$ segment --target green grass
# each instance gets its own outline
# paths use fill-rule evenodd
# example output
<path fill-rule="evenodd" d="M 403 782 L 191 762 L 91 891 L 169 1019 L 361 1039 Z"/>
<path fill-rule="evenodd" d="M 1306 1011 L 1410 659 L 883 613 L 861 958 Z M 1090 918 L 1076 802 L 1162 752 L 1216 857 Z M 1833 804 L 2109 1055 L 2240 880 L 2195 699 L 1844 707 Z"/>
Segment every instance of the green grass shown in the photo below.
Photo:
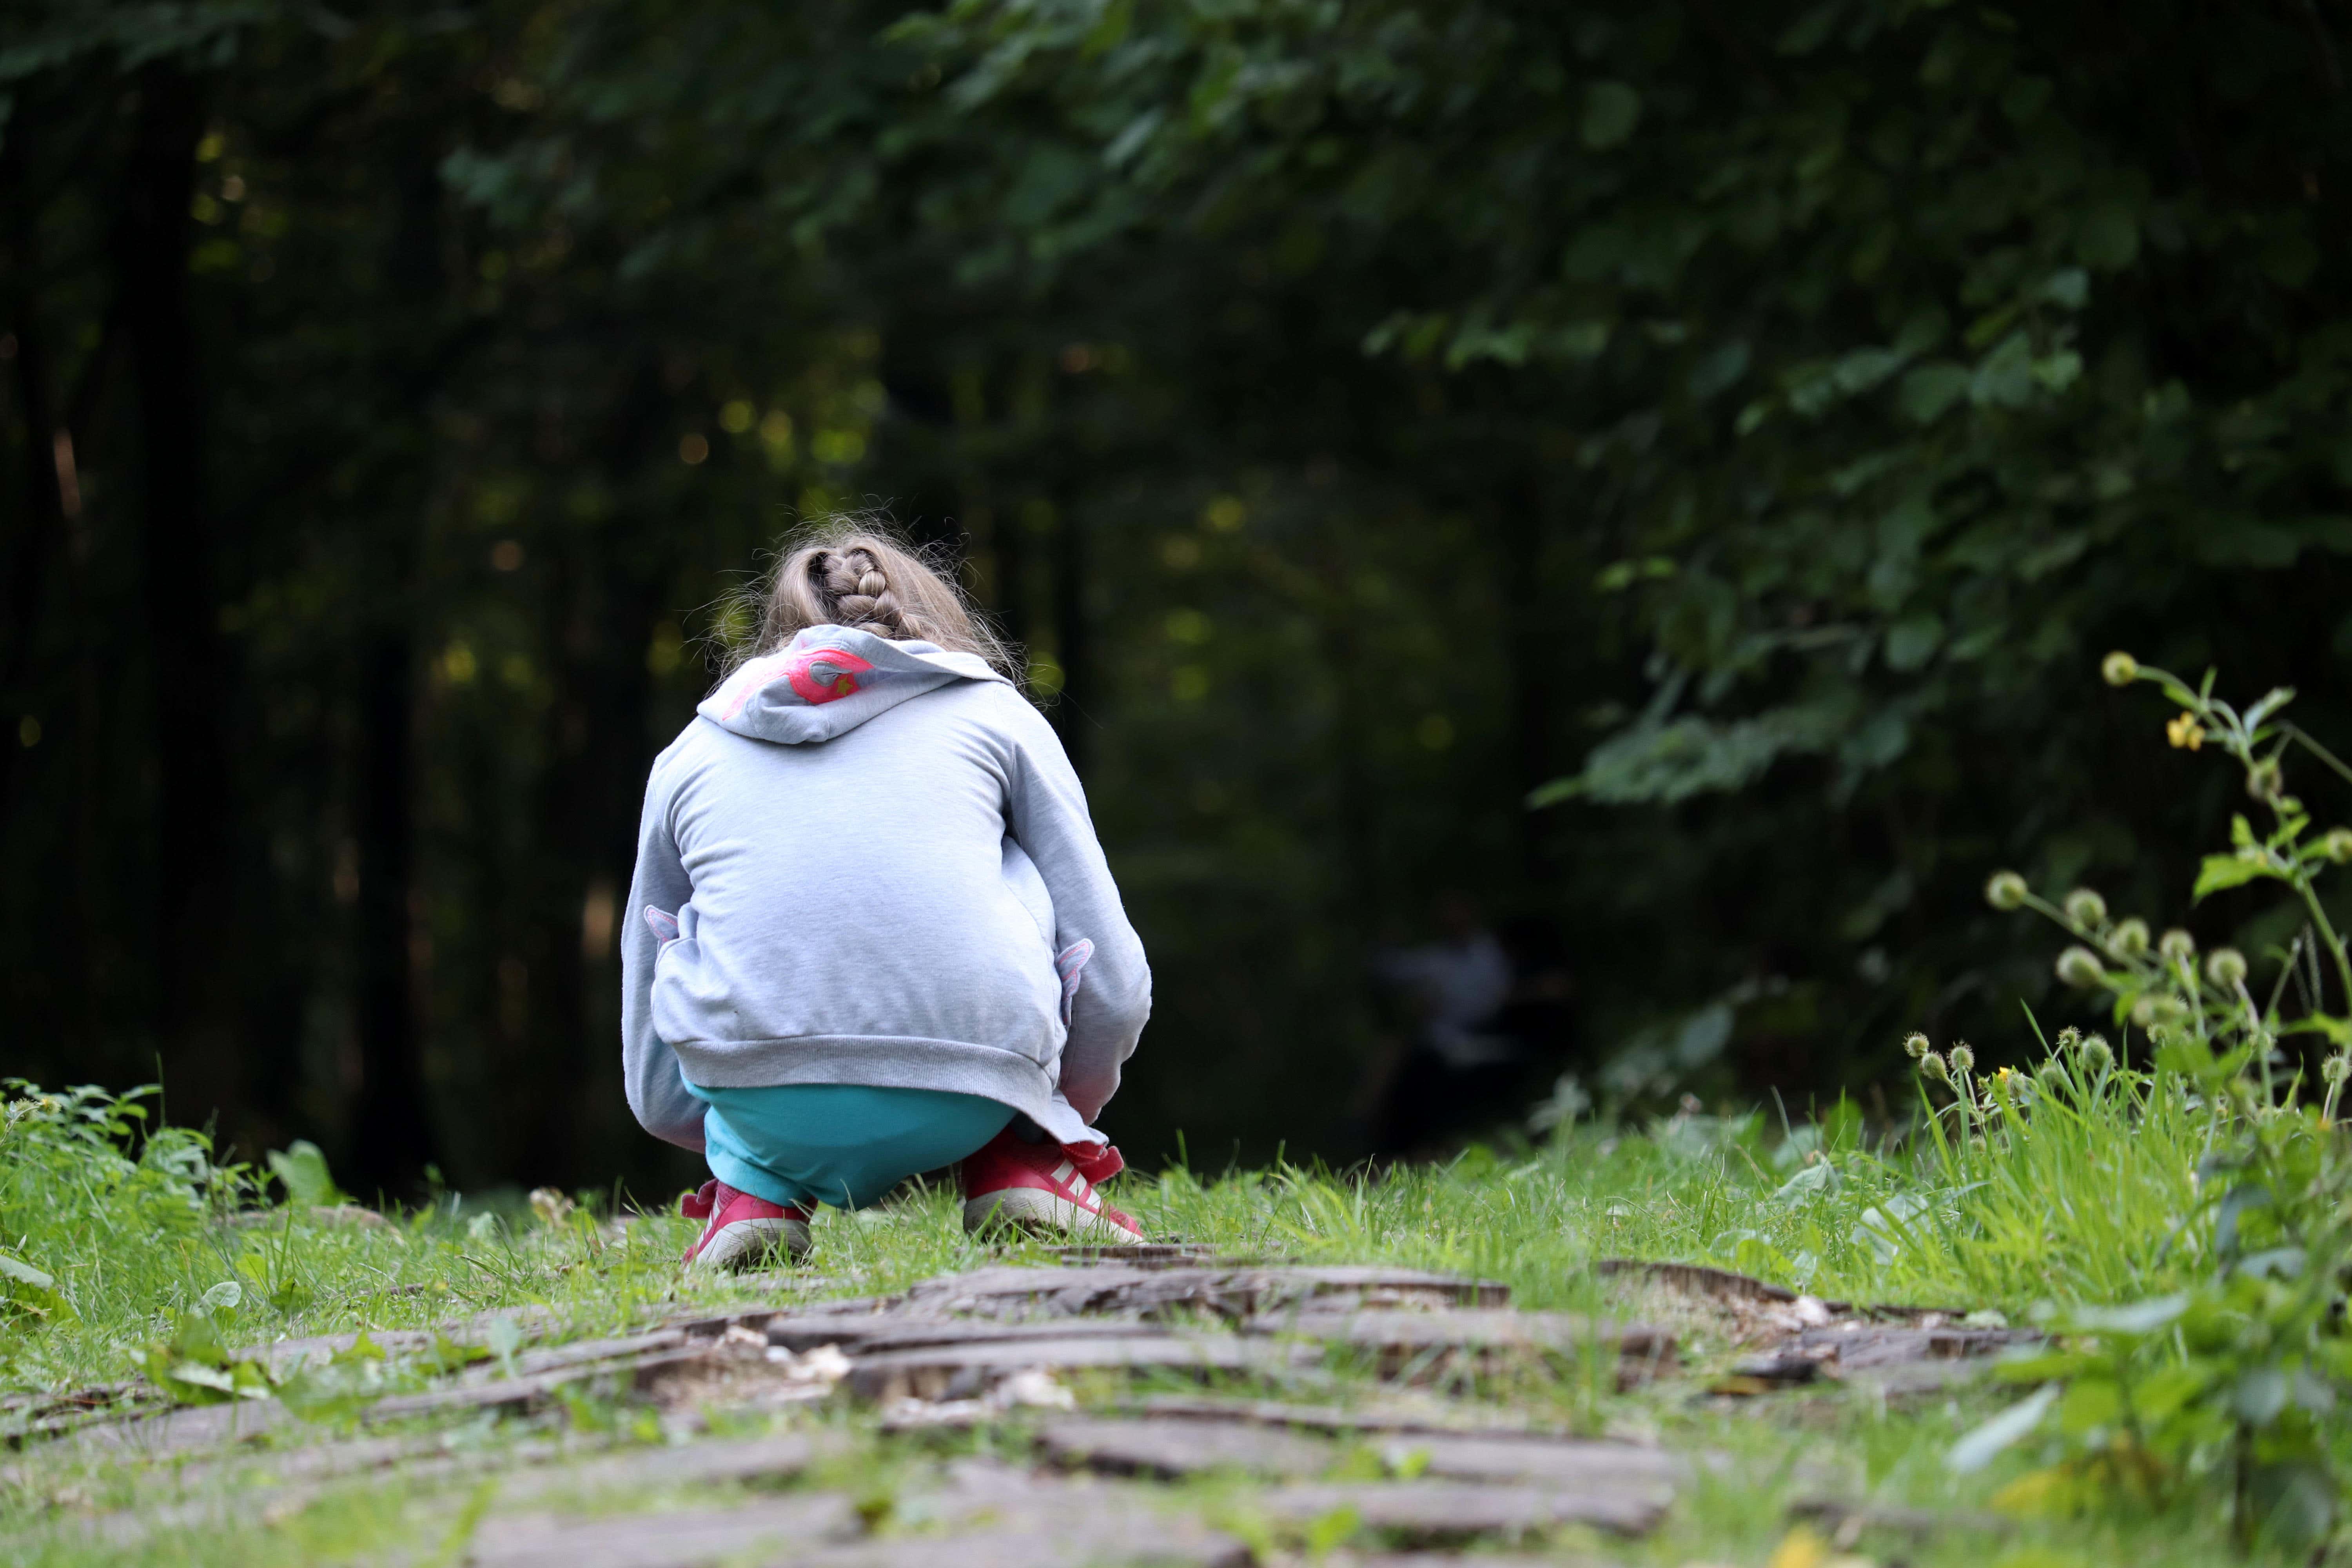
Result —
<path fill-rule="evenodd" d="M 1582 1128 L 1517 1155 L 1475 1149 L 1447 1165 L 1396 1170 L 1380 1180 L 1303 1170 L 1128 1177 L 1118 1198 L 1150 1229 L 1238 1253 L 1455 1270 L 1507 1282 L 1521 1306 L 1605 1310 L 1617 1303 L 1590 1266 L 1612 1255 L 1716 1263 L 1829 1297 L 1995 1310 L 2018 1321 L 2046 1306 L 2137 1300 L 2195 1278 L 2202 1225 L 2190 1176 L 2208 1129 L 2186 1097 L 2058 1094 L 2003 1136 L 1948 1137 L 1949 1118 L 1890 1144 L 1843 1112 L 1793 1131 L 1762 1116 L 1683 1116 L 1643 1129 Z M 318 1223 L 307 1208 L 278 1207 L 259 1225 L 226 1223 L 259 1201 L 249 1173 L 211 1172 L 186 1137 L 151 1139 L 143 1158 L 126 1158 L 97 1100 L 18 1120 L 0 1151 L 0 1249 L 51 1281 L 38 1289 L 19 1279 L 0 1316 L 0 1394 L 60 1392 L 137 1376 L 141 1351 L 184 1332 L 208 1294 L 219 1338 L 233 1344 L 349 1330 L 425 1327 L 493 1310 L 549 1309 L 567 1337 L 609 1332 L 661 1315 L 759 1295 L 757 1284 L 683 1279 L 676 1264 L 692 1225 L 658 1215 L 622 1226 L 584 1210 L 550 1223 L 526 1212 L 485 1215 L 455 1199 L 383 1226 Z M 1654 1541 L 1594 1545 L 1625 1563 L 1763 1563 L 1783 1540 L 1788 1498 L 1819 1489 L 1934 1508 L 1976 1507 L 2039 1458 L 2031 1442 L 1979 1475 L 1956 1475 L 1944 1460 L 1955 1438 L 2017 1395 L 1994 1386 L 1891 1410 L 1848 1393 L 1696 1404 L 1687 1380 L 1622 1394 L 1572 1371 L 1479 1393 L 1534 1407 L 1590 1431 L 1634 1430 L 1731 1456 L 1729 1470 L 1696 1489 Z M 467 1494 L 385 1477 L 342 1484 L 285 1518 L 238 1514 L 235 1477 L 191 1483 L 194 1495 L 226 1498 L 226 1519 L 105 1546 L 78 1532 L 83 1512 L 169 1507 L 170 1489 L 120 1461 L 85 1463 L 35 1447 L 0 1493 L 0 1551 L 23 1563 L 249 1563 L 436 1561 Z M 2191 1489 L 2169 1513 L 2126 1505 L 2030 1528 L 1997 1549 L 1964 1534 L 1902 1550 L 1916 1563 L 2211 1563 L 2231 1555 L 2221 1525 Z M 824 1215 L 805 1272 L 835 1295 L 888 1290 L 932 1274 L 1043 1253 L 978 1247 L 962 1237 L 948 1194 L 915 1191 L 863 1215 Z M 945 1452 L 1018 1445 L 1005 1434 L 884 1439 L 863 1415 L 825 1412 L 860 1447 L 845 1470 L 877 1486 Z M 580 1407 L 573 1419 L 642 1438 L 660 1434 L 627 1407 Z M 495 1451 L 529 1433 L 474 1422 L 450 1437 Z M 385 1388 L 421 1385 L 432 1369 L 395 1361 L 378 1371 Z M 1727 1350 L 1694 1344 L 1700 1363 Z"/>

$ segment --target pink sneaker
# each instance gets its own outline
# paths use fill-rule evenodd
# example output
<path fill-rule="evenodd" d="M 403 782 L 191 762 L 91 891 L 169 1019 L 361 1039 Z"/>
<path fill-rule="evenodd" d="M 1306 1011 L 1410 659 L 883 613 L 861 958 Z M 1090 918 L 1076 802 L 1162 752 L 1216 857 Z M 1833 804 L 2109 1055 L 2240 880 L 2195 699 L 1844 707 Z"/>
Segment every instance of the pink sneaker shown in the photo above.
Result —
<path fill-rule="evenodd" d="M 688 1268 L 709 1271 L 744 1271 L 761 1267 L 779 1248 L 795 1262 L 810 1251 L 809 1213 L 800 1208 L 781 1206 L 712 1179 L 681 1201 L 680 1212 L 685 1217 L 708 1218 L 704 1230 L 683 1258 Z"/>
<path fill-rule="evenodd" d="M 1024 1143 L 1008 1128 L 962 1163 L 963 1222 L 967 1232 L 976 1234 L 993 1225 L 1009 1225 L 1033 1230 L 1051 1230 L 1101 1242 L 1129 1243 L 1146 1239 L 1133 1219 L 1105 1203 L 1094 1187 L 1125 1168 L 1117 1148 Z"/>

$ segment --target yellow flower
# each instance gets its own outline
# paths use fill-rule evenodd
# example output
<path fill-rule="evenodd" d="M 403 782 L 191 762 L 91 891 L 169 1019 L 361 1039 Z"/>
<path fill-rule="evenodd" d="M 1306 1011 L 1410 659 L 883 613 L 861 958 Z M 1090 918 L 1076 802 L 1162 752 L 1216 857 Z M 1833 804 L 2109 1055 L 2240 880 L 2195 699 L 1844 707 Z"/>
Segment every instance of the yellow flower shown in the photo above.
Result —
<path fill-rule="evenodd" d="M 2167 733 L 2171 746 L 2195 751 L 2200 747 L 2205 735 L 2193 712 L 2185 711 L 2167 724 Z"/>

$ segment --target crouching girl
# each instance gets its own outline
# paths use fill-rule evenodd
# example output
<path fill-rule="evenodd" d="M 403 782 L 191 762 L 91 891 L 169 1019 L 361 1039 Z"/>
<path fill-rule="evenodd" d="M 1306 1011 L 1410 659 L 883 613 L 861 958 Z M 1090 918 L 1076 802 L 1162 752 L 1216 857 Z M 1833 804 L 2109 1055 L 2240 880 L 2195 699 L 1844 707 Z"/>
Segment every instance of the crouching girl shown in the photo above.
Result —
<path fill-rule="evenodd" d="M 704 1153 L 713 1178 L 683 1208 L 708 1223 L 687 1258 L 701 1268 L 747 1268 L 778 1250 L 804 1254 L 815 1205 L 868 1205 L 909 1174 L 961 1162 L 965 1226 L 1002 1222 L 1110 1241 L 1139 1240 L 1138 1227 L 1094 1190 L 1122 1163 L 1093 1123 L 1111 1097 L 1150 1011 L 1150 973 L 1097 840 L 1079 784 L 1055 733 L 1008 678 L 1008 658 L 945 575 L 877 531 L 837 523 L 791 549 L 767 587 L 756 652 L 724 679 L 651 769 L 623 950 L 625 1061 L 631 1110 L 654 1136 Z"/>

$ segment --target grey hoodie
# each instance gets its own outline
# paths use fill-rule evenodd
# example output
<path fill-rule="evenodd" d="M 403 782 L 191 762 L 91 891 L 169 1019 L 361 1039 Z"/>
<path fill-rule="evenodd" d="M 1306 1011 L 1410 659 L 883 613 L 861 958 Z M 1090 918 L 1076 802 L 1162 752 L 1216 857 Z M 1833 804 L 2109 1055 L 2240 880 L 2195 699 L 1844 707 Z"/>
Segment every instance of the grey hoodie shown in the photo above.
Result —
<path fill-rule="evenodd" d="M 978 657 L 822 626 L 728 677 L 651 769 L 623 940 L 625 1068 L 630 1108 L 648 1132 L 679 1146 L 701 1149 L 703 1104 L 685 1089 L 814 1083 L 926 1088 L 979 1095 L 1016 1108 L 1062 1143 L 1100 1141 L 1089 1125 L 1113 1094 L 1150 1011 L 1150 973 L 1092 828 L 1081 787 L 1055 733 L 1036 710 Z"/>

